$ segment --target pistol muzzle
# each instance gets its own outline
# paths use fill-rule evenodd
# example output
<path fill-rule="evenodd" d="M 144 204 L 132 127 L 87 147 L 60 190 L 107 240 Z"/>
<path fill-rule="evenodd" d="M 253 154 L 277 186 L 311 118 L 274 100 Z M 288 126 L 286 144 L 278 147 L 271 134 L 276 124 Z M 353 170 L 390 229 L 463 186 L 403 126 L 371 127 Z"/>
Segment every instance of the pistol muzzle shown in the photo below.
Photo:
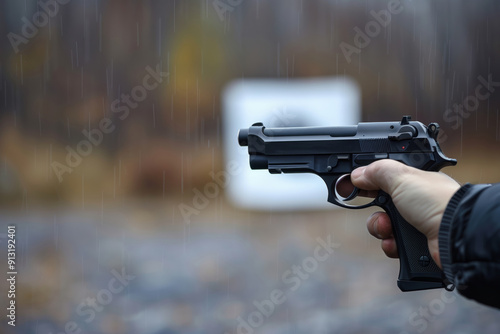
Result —
<path fill-rule="evenodd" d="M 240 129 L 239 133 L 238 134 L 238 141 L 240 146 L 248 146 L 248 138 L 249 130 L 247 129 Z"/>

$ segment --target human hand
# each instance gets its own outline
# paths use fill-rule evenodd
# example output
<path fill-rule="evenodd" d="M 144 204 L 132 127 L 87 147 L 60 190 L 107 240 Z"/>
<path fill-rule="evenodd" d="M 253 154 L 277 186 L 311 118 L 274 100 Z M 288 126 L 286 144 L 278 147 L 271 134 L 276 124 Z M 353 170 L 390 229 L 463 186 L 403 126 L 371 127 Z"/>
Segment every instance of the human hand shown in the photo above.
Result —
<path fill-rule="evenodd" d="M 461 187 L 457 182 L 445 174 L 438 172 L 429 172 L 410 167 L 393 160 L 379 160 L 367 166 L 355 169 L 351 174 L 351 183 L 360 189 L 371 191 L 381 189 L 391 196 L 394 204 L 402 216 L 407 221 L 427 237 L 430 254 L 437 265 L 441 268 L 438 243 L 438 236 L 441 220 L 447 205 L 452 196 Z M 385 212 L 377 212 L 368 218 L 367 225 L 369 232 L 378 239 L 382 239 L 382 248 L 386 255 L 393 258 L 398 258 L 397 249 L 389 217 Z"/>

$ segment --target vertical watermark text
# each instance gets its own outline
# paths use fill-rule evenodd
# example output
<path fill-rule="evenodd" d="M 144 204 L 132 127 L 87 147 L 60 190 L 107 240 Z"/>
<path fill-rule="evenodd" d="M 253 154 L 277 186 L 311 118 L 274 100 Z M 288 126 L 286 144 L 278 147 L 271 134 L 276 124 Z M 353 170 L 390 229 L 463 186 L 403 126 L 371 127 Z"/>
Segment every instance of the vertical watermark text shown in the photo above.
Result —
<path fill-rule="evenodd" d="M 17 278 L 16 257 L 16 226 L 10 225 L 12 226 L 8 226 L 7 235 L 7 279 L 8 285 L 7 298 L 8 302 L 7 313 L 8 323 L 11 327 L 16 325 L 16 282 Z"/>

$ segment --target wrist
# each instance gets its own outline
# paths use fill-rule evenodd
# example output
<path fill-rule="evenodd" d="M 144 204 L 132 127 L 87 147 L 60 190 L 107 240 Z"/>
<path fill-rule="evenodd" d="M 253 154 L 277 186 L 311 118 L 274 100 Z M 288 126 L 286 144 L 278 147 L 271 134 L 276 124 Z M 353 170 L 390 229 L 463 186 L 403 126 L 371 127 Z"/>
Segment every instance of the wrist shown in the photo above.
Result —
<path fill-rule="evenodd" d="M 455 212 L 461 201 L 467 192 L 472 186 L 470 184 L 466 184 L 457 190 L 448 203 L 441 220 L 438 237 L 438 255 L 441 267 L 447 278 L 451 281 L 453 281 L 453 274 L 451 268 L 452 257 L 451 246 L 451 236 L 452 224 L 455 218 Z"/>
<path fill-rule="evenodd" d="M 428 245 L 430 254 L 432 258 L 436 264 L 441 270 L 442 268 L 442 267 L 439 250 L 438 242 L 438 238 L 436 237 L 437 238 L 428 239 Z"/>

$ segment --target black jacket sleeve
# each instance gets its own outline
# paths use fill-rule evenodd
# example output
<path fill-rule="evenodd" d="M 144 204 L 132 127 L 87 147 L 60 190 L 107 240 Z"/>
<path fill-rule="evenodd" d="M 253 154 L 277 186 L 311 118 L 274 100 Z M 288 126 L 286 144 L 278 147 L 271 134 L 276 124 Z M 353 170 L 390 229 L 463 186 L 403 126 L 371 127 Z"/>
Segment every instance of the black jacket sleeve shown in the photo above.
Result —
<path fill-rule="evenodd" d="M 444 273 L 450 281 L 454 283 L 459 293 L 466 297 L 487 305 L 500 308 L 500 184 L 490 185 L 474 185 L 466 184 L 457 191 L 448 204 L 442 219 L 439 234 L 439 245 L 440 257 Z"/>

